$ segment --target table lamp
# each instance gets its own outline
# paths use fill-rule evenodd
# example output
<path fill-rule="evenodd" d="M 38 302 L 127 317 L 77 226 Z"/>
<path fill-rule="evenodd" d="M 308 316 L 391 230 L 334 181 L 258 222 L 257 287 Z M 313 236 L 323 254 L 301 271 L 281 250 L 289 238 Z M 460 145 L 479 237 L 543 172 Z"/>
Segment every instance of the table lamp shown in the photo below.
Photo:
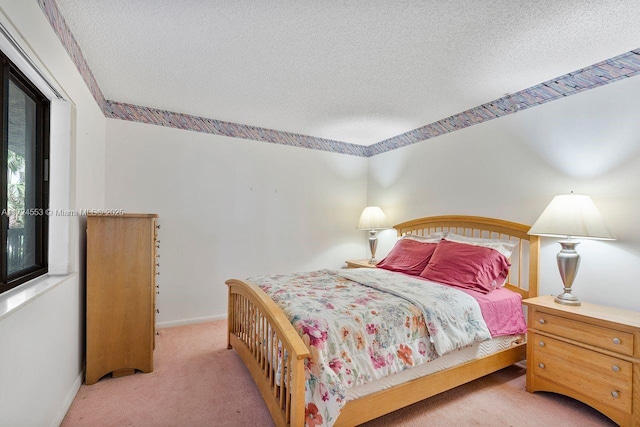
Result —
<path fill-rule="evenodd" d="M 375 255 L 377 247 L 377 232 L 378 230 L 390 228 L 390 225 L 385 215 L 379 206 L 369 206 L 364 209 L 360 217 L 357 229 L 360 230 L 369 230 L 369 246 L 371 253 L 371 258 L 369 261 L 370 264 L 376 264 L 377 260 L 375 259 Z"/>
<path fill-rule="evenodd" d="M 572 238 L 580 238 L 606 240 L 615 240 L 615 238 L 606 227 L 595 205 L 590 197 L 585 195 L 556 195 L 527 233 L 531 235 L 558 237 L 566 237 L 566 240 L 560 240 L 561 250 L 557 255 L 557 264 L 564 286 L 564 292 L 555 298 L 555 303 L 577 306 L 581 304 L 578 298 L 571 293 L 573 283 L 579 267 L 580 257 L 575 248 L 578 242 Z"/>

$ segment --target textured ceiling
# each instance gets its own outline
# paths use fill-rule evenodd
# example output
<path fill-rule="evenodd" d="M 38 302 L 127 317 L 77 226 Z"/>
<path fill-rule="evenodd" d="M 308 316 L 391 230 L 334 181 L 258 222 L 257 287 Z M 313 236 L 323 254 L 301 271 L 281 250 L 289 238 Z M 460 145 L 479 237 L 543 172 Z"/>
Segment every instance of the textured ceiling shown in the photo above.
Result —
<path fill-rule="evenodd" d="M 640 47 L 640 3 L 636 0 L 455 0 L 424 0 L 313 1 L 303 0 L 220 1 L 202 0 L 55 0 L 58 5 L 106 99 L 126 103 L 357 144 L 368 145 L 408 131 L 572 71 Z"/>

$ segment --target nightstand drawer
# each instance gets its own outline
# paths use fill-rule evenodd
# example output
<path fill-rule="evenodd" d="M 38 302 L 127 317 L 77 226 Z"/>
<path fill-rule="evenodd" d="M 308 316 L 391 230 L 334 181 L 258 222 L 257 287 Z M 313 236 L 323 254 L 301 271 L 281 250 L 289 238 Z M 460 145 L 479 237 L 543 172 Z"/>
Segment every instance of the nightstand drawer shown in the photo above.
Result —
<path fill-rule="evenodd" d="M 634 347 L 634 338 L 633 334 L 612 329 L 593 325 L 582 322 L 560 317 L 539 311 L 535 312 L 532 328 L 580 342 L 626 355 L 632 356 Z"/>
<path fill-rule="evenodd" d="M 633 364 L 629 362 L 586 349 L 541 335 L 534 334 L 534 341 L 529 344 L 533 346 L 533 367 L 535 375 L 553 382 L 567 389 L 580 393 L 587 393 L 593 398 L 602 403 L 630 414 L 632 410 L 632 393 L 631 388 L 633 372 Z"/>
<path fill-rule="evenodd" d="M 533 350 L 536 356 L 541 355 L 551 355 L 564 361 L 568 366 L 577 367 L 582 371 L 592 375 L 598 378 L 607 378 L 614 382 L 618 382 L 631 383 L 633 364 L 624 360 L 586 349 L 545 336 L 537 334 L 534 335 Z"/>

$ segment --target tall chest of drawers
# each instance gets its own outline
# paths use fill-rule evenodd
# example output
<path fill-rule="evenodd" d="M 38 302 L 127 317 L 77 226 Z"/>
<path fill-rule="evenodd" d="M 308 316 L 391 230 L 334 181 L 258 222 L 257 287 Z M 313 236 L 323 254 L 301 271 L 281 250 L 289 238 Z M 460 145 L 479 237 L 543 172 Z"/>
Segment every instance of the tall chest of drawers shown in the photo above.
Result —
<path fill-rule="evenodd" d="M 85 383 L 92 384 L 108 373 L 112 373 L 114 377 L 133 374 L 136 369 L 145 372 L 153 372 L 153 357 L 155 330 L 156 214 L 125 214 L 121 215 L 90 215 L 87 220 L 86 361 Z"/>
<path fill-rule="evenodd" d="M 547 391 L 563 394 L 581 401 L 598 410 L 622 426 L 640 426 L 640 312 L 612 308 L 583 302 L 581 306 L 567 306 L 555 303 L 552 295 L 523 300 L 528 307 L 527 388 L 528 392 Z"/>

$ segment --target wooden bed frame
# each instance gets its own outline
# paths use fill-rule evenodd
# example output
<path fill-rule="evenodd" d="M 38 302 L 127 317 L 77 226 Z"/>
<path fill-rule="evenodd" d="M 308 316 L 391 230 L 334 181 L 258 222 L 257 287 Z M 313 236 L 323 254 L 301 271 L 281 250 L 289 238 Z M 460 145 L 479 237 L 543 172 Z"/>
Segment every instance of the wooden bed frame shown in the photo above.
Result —
<path fill-rule="evenodd" d="M 304 362 L 310 355 L 308 349 L 285 315 L 269 297 L 255 285 L 235 279 L 226 281 L 229 290 L 228 309 L 228 349 L 235 348 L 253 377 L 277 426 L 305 426 L 305 385 Z M 496 371 L 525 359 L 526 343 L 522 342 L 506 350 L 447 369 L 347 402 L 336 421 L 335 426 L 353 426 L 373 419 Z M 537 296 L 538 288 L 538 265 L 539 245 L 538 236 L 528 236 L 529 226 L 497 219 L 469 216 L 452 215 L 421 218 L 393 226 L 400 236 L 406 234 L 426 235 L 438 231 L 448 231 L 475 237 L 507 239 L 519 243 L 511 257 L 512 267 L 505 286 L 526 298 Z M 285 357 L 278 357 L 278 349 L 283 349 Z M 289 375 L 276 375 L 284 371 Z"/>

